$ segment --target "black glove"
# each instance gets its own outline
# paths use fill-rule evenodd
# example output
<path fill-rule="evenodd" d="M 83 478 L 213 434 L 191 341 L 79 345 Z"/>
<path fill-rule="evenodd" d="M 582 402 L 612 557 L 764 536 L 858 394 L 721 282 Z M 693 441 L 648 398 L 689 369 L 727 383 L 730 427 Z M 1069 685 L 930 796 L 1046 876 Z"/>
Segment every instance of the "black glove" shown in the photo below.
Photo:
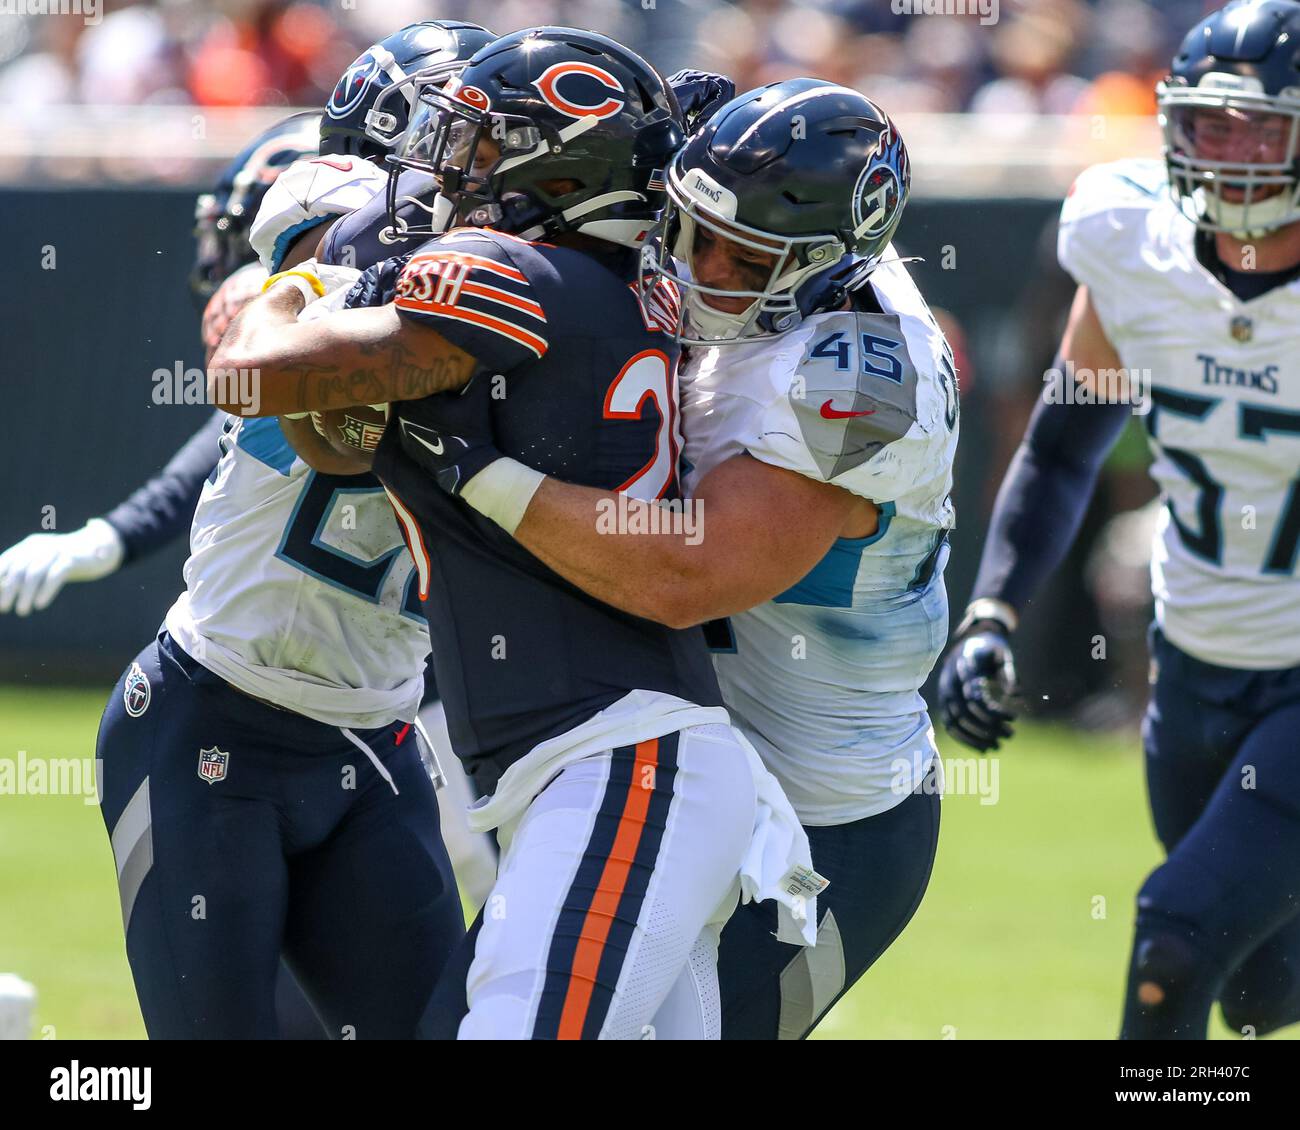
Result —
<path fill-rule="evenodd" d="M 473 377 L 463 389 L 402 403 L 398 409 L 401 447 L 416 463 L 429 472 L 441 489 L 457 496 L 475 475 L 502 456 L 495 443 L 492 421 L 493 377 L 483 374 Z"/>
<path fill-rule="evenodd" d="M 678 72 L 667 80 L 680 105 L 688 133 L 692 133 L 709 119 L 717 109 L 735 97 L 735 83 L 725 75 L 709 72 L 685 69 Z"/>
<path fill-rule="evenodd" d="M 1010 645 L 999 624 L 985 620 L 956 641 L 946 657 L 939 677 L 939 698 L 943 725 L 952 737 L 982 753 L 1000 748 L 1000 741 L 1010 737 L 1017 710 L 1014 704 L 1016 677 Z"/>

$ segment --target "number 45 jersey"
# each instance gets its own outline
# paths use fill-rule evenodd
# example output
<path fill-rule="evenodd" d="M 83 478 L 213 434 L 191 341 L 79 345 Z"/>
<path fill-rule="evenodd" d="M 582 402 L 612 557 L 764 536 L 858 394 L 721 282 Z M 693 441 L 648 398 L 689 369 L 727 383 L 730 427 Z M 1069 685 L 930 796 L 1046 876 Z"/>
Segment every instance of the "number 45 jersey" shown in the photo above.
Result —
<path fill-rule="evenodd" d="M 1171 201 L 1162 162 L 1131 160 L 1096 166 L 1081 175 L 1063 206 L 1058 248 L 1060 263 L 1089 292 L 1107 335 L 1125 368 L 1138 371 L 1150 385 L 1150 409 L 1144 418 L 1154 458 L 1151 470 L 1165 501 L 1153 548 L 1152 575 L 1158 623 L 1172 644 L 1206 662 L 1250 670 L 1300 666 L 1300 586 L 1295 575 L 1300 540 L 1300 281 L 1292 280 L 1246 302 L 1238 298 L 1197 259 L 1194 226 Z"/>
<path fill-rule="evenodd" d="M 875 815 L 898 805 L 921 780 L 937 752 L 921 689 L 946 640 L 948 610 L 942 575 L 954 513 L 949 496 L 958 430 L 957 390 L 951 353 L 936 323 L 896 254 L 878 267 L 850 310 L 816 315 L 779 338 L 695 352 L 681 375 L 687 495 L 714 466 L 741 453 L 849 491 L 878 505 L 879 529 L 869 537 L 838 540 L 808 575 L 776 598 L 712 627 L 715 666 L 728 710 L 781 783 L 804 825 L 839 824 Z"/>
<path fill-rule="evenodd" d="M 165 626 L 175 641 L 198 662 L 243 692 L 326 724 L 366 729 L 414 718 L 424 691 L 424 666 L 430 649 L 427 627 L 415 592 L 415 569 L 384 491 L 373 476 L 330 476 L 313 471 L 292 451 L 275 418 L 232 419 L 221 440 L 222 456 L 203 489 L 191 530 L 191 554 L 184 567 L 185 589 L 167 614 Z"/>

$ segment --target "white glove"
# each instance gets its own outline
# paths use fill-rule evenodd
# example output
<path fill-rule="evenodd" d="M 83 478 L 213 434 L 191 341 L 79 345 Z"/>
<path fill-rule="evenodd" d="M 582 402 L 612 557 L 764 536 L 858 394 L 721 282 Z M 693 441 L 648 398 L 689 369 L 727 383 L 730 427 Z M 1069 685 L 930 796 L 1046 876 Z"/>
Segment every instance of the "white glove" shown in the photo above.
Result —
<path fill-rule="evenodd" d="M 121 566 L 125 553 L 125 547 L 119 534 L 109 523 L 95 517 L 79 530 L 66 534 L 42 533 L 32 534 L 0 554 L 0 613 L 16 612 L 18 616 L 27 616 L 32 610 L 45 610 L 66 582 L 96 580 L 111 574 Z"/>
<path fill-rule="evenodd" d="M 386 188 L 389 174 L 358 156 L 329 156 L 301 159 L 284 171 L 268 189 L 250 231 L 250 243 L 269 272 L 275 271 L 293 239 L 314 220 L 350 213 L 360 207 Z"/>

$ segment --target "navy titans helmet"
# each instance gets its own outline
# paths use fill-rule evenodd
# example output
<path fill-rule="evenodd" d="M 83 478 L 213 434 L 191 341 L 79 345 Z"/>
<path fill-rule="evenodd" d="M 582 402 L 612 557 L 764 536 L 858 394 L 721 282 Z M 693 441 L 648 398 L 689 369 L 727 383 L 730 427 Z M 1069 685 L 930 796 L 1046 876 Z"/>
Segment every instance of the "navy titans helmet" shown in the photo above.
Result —
<path fill-rule="evenodd" d="M 1187 34 L 1172 63 L 1170 75 L 1157 86 L 1158 117 L 1164 133 L 1165 157 L 1174 196 L 1184 214 L 1202 230 L 1227 232 L 1253 238 L 1300 219 L 1300 4 L 1292 0 L 1239 0 L 1209 15 Z"/>
<path fill-rule="evenodd" d="M 910 162 L 902 138 L 888 116 L 860 92 L 819 79 L 798 78 L 752 90 L 722 106 L 674 157 L 666 177 L 669 202 L 657 240 L 646 254 L 651 273 L 676 285 L 684 295 L 676 337 L 685 344 L 714 345 L 774 336 L 792 329 L 810 314 L 840 307 L 851 290 L 862 286 L 887 249 L 898 226 L 910 189 Z M 723 290 L 699 284 L 690 263 L 699 239 L 720 238 L 775 259 L 763 290 Z M 742 313 L 727 313 L 709 304 L 708 297 L 752 299 Z M 679 273 L 673 258 L 689 269 Z"/>
<path fill-rule="evenodd" d="M 406 129 L 418 79 L 441 84 L 458 72 L 475 52 L 498 37 L 478 24 L 454 21 L 424 21 L 411 24 L 368 48 L 344 72 L 326 104 L 321 123 L 321 154 L 352 154 L 380 164 Z"/>
<path fill-rule="evenodd" d="M 189 277 L 190 290 L 200 310 L 228 275 L 258 258 L 248 242 L 249 231 L 268 188 L 285 169 L 298 160 L 316 155 L 319 138 L 320 113 L 311 111 L 295 114 L 270 127 L 250 143 L 226 166 L 213 190 L 197 197 L 195 219 L 196 258 Z"/>

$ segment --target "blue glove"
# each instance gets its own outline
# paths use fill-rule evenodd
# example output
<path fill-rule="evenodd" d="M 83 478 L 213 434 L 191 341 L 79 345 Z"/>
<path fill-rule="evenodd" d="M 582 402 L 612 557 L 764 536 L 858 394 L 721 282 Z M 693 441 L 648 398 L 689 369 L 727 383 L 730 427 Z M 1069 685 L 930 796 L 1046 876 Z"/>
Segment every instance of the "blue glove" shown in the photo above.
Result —
<path fill-rule="evenodd" d="M 997 623 L 986 621 L 958 640 L 950 650 L 941 669 L 938 688 L 942 723 L 952 737 L 982 753 L 1000 748 L 1000 741 L 1010 737 L 1017 711 L 1014 706 L 1016 677 L 1010 644 Z"/>
<path fill-rule="evenodd" d="M 679 102 L 687 128 L 687 133 L 691 133 L 707 122 L 716 110 L 735 97 L 735 83 L 725 75 L 710 72 L 684 69 L 668 78 L 668 84 Z"/>
<path fill-rule="evenodd" d="M 398 408 L 401 447 L 412 459 L 432 476 L 439 487 L 449 494 L 459 496 L 471 479 L 490 464 L 503 457 L 496 446 L 492 421 L 492 377 L 481 374 L 473 378 L 463 389 L 402 403 Z"/>

